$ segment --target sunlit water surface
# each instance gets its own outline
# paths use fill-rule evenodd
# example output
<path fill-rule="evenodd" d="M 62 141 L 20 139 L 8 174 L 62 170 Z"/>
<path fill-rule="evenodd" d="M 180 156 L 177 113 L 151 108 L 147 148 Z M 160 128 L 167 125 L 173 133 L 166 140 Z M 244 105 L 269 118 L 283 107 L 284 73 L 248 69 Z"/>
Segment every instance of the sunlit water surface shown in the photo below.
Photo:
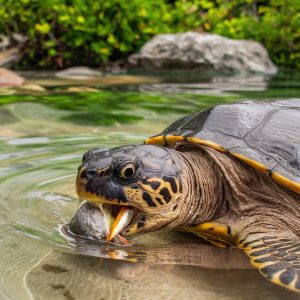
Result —
<path fill-rule="evenodd" d="M 74 186 L 77 169 L 83 153 L 91 147 L 113 147 L 121 145 L 142 143 L 147 136 L 157 133 L 172 121 L 181 116 L 219 103 L 237 101 L 245 99 L 300 97 L 300 82 L 295 75 L 282 74 L 274 78 L 258 76 L 213 77 L 187 74 L 181 77 L 177 74 L 160 76 L 110 76 L 80 81 L 76 80 L 60 80 L 34 73 L 28 83 L 44 86 L 46 91 L 20 91 L 2 89 L 0 99 L 0 178 L 0 299 L 203 299 L 298 299 L 296 295 L 273 285 L 265 280 L 259 273 L 251 268 L 246 257 L 236 249 L 221 249 L 210 245 L 191 235 L 173 232 L 161 232 L 135 237 L 133 245 L 128 247 L 97 243 L 65 235 L 62 225 L 67 223 L 75 212 L 79 205 Z"/>

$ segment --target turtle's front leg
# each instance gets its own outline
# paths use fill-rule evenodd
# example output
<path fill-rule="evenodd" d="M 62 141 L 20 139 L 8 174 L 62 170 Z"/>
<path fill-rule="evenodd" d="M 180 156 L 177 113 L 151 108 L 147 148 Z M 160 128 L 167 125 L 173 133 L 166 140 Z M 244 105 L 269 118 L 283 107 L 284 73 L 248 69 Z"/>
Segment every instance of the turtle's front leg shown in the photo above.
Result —
<path fill-rule="evenodd" d="M 276 232 L 272 233 L 266 233 L 250 234 L 238 242 L 238 247 L 246 253 L 250 259 L 252 265 L 259 270 L 262 275 L 272 282 L 293 291 L 300 292 L 300 238 L 296 236 L 291 236 L 291 232 L 284 232 L 280 233 Z"/>

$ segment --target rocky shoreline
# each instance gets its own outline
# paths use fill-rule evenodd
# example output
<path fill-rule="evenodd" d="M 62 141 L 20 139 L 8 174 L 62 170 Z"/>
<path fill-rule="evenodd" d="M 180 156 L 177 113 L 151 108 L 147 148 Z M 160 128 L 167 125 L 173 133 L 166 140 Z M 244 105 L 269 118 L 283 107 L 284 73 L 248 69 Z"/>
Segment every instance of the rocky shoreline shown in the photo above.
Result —
<path fill-rule="evenodd" d="M 212 34 L 192 32 L 169 34 L 157 35 L 143 45 L 138 53 L 130 55 L 126 61 L 110 62 L 97 69 L 92 69 L 88 67 L 82 66 L 71 67 L 55 72 L 53 76 L 63 79 L 84 80 L 102 76 L 106 74 L 118 74 L 126 72 L 128 70 L 158 72 L 171 72 L 175 70 L 195 71 L 203 73 L 212 71 L 227 74 L 276 74 L 278 69 L 270 59 L 267 51 L 260 43 L 249 40 L 235 40 Z M 14 66 L 22 57 L 22 46 L 26 41 L 26 37 L 15 35 L 13 39 L 2 39 L 0 46 L 0 67 Z M 24 86 L 24 89 L 30 89 L 26 84 L 26 80 L 21 76 L 8 69 L 0 68 L 0 87 Z"/>

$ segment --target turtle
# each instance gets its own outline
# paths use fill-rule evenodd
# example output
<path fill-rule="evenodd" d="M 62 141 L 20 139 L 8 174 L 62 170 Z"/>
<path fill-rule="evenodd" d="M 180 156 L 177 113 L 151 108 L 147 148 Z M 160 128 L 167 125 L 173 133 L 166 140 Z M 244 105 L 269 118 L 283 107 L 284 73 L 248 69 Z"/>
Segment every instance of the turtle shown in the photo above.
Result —
<path fill-rule="evenodd" d="M 300 292 L 300 99 L 281 99 L 274 101 L 256 101 L 248 100 L 237 103 L 221 104 L 181 118 L 170 125 L 160 133 L 145 140 L 144 144 L 122 146 L 110 149 L 104 148 L 94 148 L 87 151 L 83 156 L 76 180 L 77 195 L 94 206 L 105 207 L 114 219 L 111 225 L 108 240 L 112 239 L 118 234 L 125 237 L 140 233 L 144 233 L 164 228 L 190 232 L 219 247 L 238 247 L 249 257 L 251 263 L 268 280 L 291 291 Z"/>

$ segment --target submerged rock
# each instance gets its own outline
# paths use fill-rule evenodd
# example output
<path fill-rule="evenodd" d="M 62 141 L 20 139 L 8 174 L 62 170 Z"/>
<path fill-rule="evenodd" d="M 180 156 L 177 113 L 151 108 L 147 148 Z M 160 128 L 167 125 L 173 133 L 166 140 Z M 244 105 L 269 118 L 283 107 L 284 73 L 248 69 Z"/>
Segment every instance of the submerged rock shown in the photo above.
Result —
<path fill-rule="evenodd" d="M 102 76 L 103 75 L 102 72 L 86 67 L 80 66 L 76 67 L 72 67 L 59 71 L 55 73 L 55 76 L 59 78 L 69 79 L 86 80 L 96 77 Z"/>
<path fill-rule="evenodd" d="M 77 211 L 73 217 L 70 221 L 68 225 L 69 232 L 74 235 L 84 237 L 88 239 L 93 240 L 97 242 L 106 242 L 110 232 L 110 215 L 106 212 L 95 207 L 90 205 L 89 203 L 84 203 Z M 111 241 L 112 243 L 124 245 L 128 245 L 130 242 L 125 238 L 118 234 Z"/>
<path fill-rule="evenodd" d="M 19 90 L 21 90 L 33 92 L 45 92 L 46 90 L 45 88 L 39 85 L 35 84 L 30 84 L 26 83 L 28 84 L 24 84 L 18 87 Z"/>
<path fill-rule="evenodd" d="M 77 211 L 73 217 L 68 224 L 70 231 L 76 235 L 86 237 L 86 238 L 98 241 L 106 240 L 109 234 L 109 227 L 104 214 L 98 209 L 93 207 L 87 203 L 84 203 Z"/>
<path fill-rule="evenodd" d="M 70 87 L 65 90 L 68 92 L 99 92 L 99 90 L 97 89 L 86 86 L 80 86 L 76 87 L 76 86 L 74 87 Z"/>
<path fill-rule="evenodd" d="M 170 69 L 195 69 L 209 71 L 234 72 L 259 72 L 271 74 L 275 74 L 277 69 L 270 59 L 267 51 L 260 43 L 249 40 L 235 40 L 217 35 L 192 32 L 172 34 L 165 34 L 157 35 L 143 46 L 138 54 L 131 55 L 128 60 L 129 66 L 134 67 L 141 67 L 149 70 Z"/>
<path fill-rule="evenodd" d="M 19 86 L 23 84 L 24 83 L 25 79 L 14 72 L 10 70 L 4 68 L 0 68 L 0 86 Z"/>

